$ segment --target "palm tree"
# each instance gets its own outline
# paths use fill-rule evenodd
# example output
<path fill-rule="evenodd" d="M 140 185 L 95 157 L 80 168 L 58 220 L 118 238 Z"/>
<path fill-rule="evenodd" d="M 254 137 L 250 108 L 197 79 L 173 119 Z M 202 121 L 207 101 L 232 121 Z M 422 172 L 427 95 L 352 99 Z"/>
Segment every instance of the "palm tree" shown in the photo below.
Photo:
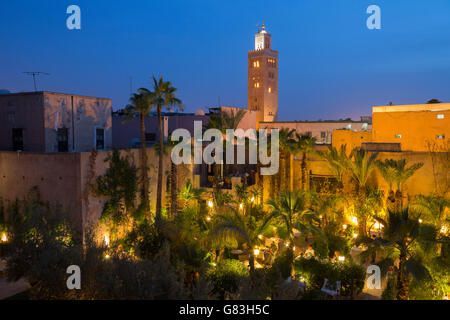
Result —
<path fill-rule="evenodd" d="M 383 233 L 383 238 L 378 238 L 374 240 L 369 238 L 361 238 L 360 242 L 365 243 L 369 248 L 369 250 L 375 250 L 379 251 L 393 249 L 399 253 L 399 263 L 397 271 L 397 299 L 402 300 L 409 300 L 409 276 L 411 275 L 419 280 L 431 277 L 428 269 L 421 263 L 414 250 L 414 243 L 424 239 L 422 229 L 418 219 L 410 216 L 409 208 L 405 208 L 402 212 L 388 211 L 386 220 L 375 216 L 376 220 L 384 226 Z M 428 242 L 430 239 L 426 239 Z"/>
<path fill-rule="evenodd" d="M 164 141 L 162 119 L 162 108 L 164 107 L 169 110 L 173 108 L 181 110 L 183 109 L 180 100 L 176 96 L 177 89 L 173 87 L 170 81 L 164 81 L 162 75 L 158 80 L 153 75 L 153 92 L 147 91 L 146 93 L 153 105 L 156 106 L 158 118 L 159 138 L 159 145 L 164 146 Z M 157 184 L 157 192 L 156 215 L 156 222 L 161 222 L 162 195 L 162 181 L 164 169 L 163 166 L 163 148 L 159 148 L 159 160 Z"/>
<path fill-rule="evenodd" d="M 217 112 L 212 114 L 209 119 L 208 128 L 219 129 L 225 137 L 226 129 L 231 129 L 235 130 L 238 126 L 241 121 L 244 117 L 246 113 L 246 111 L 242 109 L 236 111 L 231 108 L 230 112 L 220 110 Z M 214 178 L 213 185 L 216 193 L 218 193 L 219 187 L 219 178 L 220 174 L 219 169 L 223 164 L 214 164 Z M 225 151 L 226 140 L 223 140 L 224 148 Z"/>
<path fill-rule="evenodd" d="M 205 189 L 201 188 L 198 189 L 193 187 L 191 180 L 187 180 L 184 187 L 183 188 L 178 195 L 180 199 L 184 200 L 186 207 L 190 202 L 194 201 L 198 201 L 202 199 L 202 195 L 205 191 Z"/>
<path fill-rule="evenodd" d="M 221 208 L 223 212 L 215 215 L 216 223 L 209 233 L 209 238 L 213 244 L 218 244 L 236 248 L 241 243 L 246 244 L 246 249 L 249 255 L 249 259 L 250 273 L 253 274 L 255 267 L 255 247 L 259 245 L 262 241 L 259 235 L 266 233 L 269 227 L 270 222 L 274 217 L 273 213 L 262 219 L 256 219 L 255 215 L 257 215 L 256 209 L 251 210 L 249 214 L 241 214 L 236 208 L 229 206 L 225 206 Z"/>
<path fill-rule="evenodd" d="M 440 230 L 446 223 L 450 222 L 447 217 L 450 206 L 450 199 L 434 195 L 427 196 L 419 195 L 409 206 L 412 211 L 419 213 L 427 220 L 432 222 L 434 226 L 435 226 Z"/>
<path fill-rule="evenodd" d="M 344 187 L 343 182 L 343 178 L 347 168 L 347 164 L 349 160 L 347 154 L 346 145 L 341 145 L 339 151 L 336 147 L 328 146 L 328 152 L 318 151 L 319 156 L 326 160 L 329 167 L 336 177 L 338 184 L 338 193 L 341 193 Z"/>
<path fill-rule="evenodd" d="M 144 206 L 145 214 L 148 215 L 149 213 L 149 188 L 147 160 L 146 145 L 146 140 L 145 117 L 148 116 L 151 109 L 150 92 L 146 89 L 138 89 L 138 93 L 134 93 L 130 100 L 131 104 L 126 109 L 127 119 L 133 118 L 133 117 L 137 112 L 139 114 L 140 122 L 141 144 L 140 153 L 141 162 L 140 160 L 141 181 L 142 185 L 141 196 L 142 194 L 141 201 Z"/>
<path fill-rule="evenodd" d="M 320 223 L 315 214 L 315 213 L 307 208 L 307 202 L 306 193 L 297 191 L 295 192 L 283 191 L 278 198 L 269 200 L 267 203 L 271 210 L 272 214 L 282 219 L 283 224 L 286 228 L 289 241 L 288 246 L 293 258 L 294 234 L 294 229 L 301 231 L 305 236 L 311 233 L 314 234 L 319 234 L 319 230 L 313 225 L 313 221 Z M 291 265 L 291 276 L 295 275 L 293 260 L 292 258 Z"/>
<path fill-rule="evenodd" d="M 366 235 L 367 213 L 364 209 L 364 205 L 366 201 L 366 196 L 367 186 L 368 180 L 370 176 L 375 168 L 376 164 L 375 160 L 379 153 L 369 153 L 363 150 L 354 148 L 352 151 L 350 157 L 354 161 L 347 161 L 347 169 L 356 184 L 357 190 L 357 210 L 359 214 L 360 221 L 359 225 L 360 231 L 360 235 Z"/>
<path fill-rule="evenodd" d="M 299 144 L 302 156 L 301 165 L 301 172 L 302 172 L 301 176 L 302 190 L 306 190 L 307 188 L 307 182 L 306 180 L 308 175 L 307 170 L 307 157 L 309 154 L 313 154 L 316 152 L 314 148 L 316 142 L 316 138 L 308 134 L 301 134 L 295 133 L 296 139 Z"/>
<path fill-rule="evenodd" d="M 279 149 L 281 161 L 280 166 L 280 171 L 278 175 L 279 179 L 278 188 L 282 191 L 287 190 L 286 184 L 288 176 L 286 173 L 287 171 L 287 159 L 291 157 L 291 151 L 294 151 L 294 143 L 293 138 L 295 131 L 294 129 L 282 128 L 279 132 Z"/>
<path fill-rule="evenodd" d="M 403 186 L 406 181 L 419 169 L 423 166 L 423 163 L 417 163 L 410 166 L 406 167 L 407 163 L 405 159 L 400 160 L 386 159 L 383 161 L 376 161 L 379 170 L 384 179 L 389 185 L 389 196 L 388 201 L 394 202 L 394 210 L 402 210 L 403 204 Z M 393 185 L 396 184 L 397 189 L 394 197 Z"/>

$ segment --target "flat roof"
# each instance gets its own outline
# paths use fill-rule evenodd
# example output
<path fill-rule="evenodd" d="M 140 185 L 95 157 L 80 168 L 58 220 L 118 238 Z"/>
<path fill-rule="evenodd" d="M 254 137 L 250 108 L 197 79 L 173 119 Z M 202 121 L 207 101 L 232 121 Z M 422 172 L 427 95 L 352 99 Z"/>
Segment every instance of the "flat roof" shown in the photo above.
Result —
<path fill-rule="evenodd" d="M 113 100 L 110 98 L 96 97 L 83 95 L 66 93 L 55 92 L 47 91 L 38 91 L 34 92 L 24 92 L 10 93 L 0 94 L 0 97 L 5 96 L 14 96 L 33 95 L 39 95 L 46 94 L 59 95 L 74 96 L 88 98 L 98 99 L 109 100 Z"/>
<path fill-rule="evenodd" d="M 450 103 L 438 103 L 434 104 L 424 104 L 406 105 L 378 106 L 374 106 L 372 107 L 372 111 L 373 113 L 378 112 L 406 112 L 435 111 L 441 111 L 450 110 Z"/>
<path fill-rule="evenodd" d="M 260 122 L 261 123 L 269 124 L 272 123 L 276 124 L 289 123 L 359 123 L 364 124 L 362 123 L 367 123 L 367 121 L 345 120 L 320 120 L 316 121 L 300 120 L 295 120 L 293 121 L 284 121 Z"/>

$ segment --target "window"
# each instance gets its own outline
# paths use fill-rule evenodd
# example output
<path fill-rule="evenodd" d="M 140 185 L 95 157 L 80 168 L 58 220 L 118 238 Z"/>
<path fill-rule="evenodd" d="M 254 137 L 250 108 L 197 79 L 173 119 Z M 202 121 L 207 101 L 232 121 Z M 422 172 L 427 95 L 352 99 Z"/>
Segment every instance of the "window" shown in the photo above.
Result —
<path fill-rule="evenodd" d="M 258 60 L 257 60 L 253 62 L 253 67 L 258 68 L 259 68 L 260 65 Z"/>
<path fill-rule="evenodd" d="M 438 114 L 437 117 L 437 119 L 444 119 L 445 115 L 444 117 L 444 114 Z"/>
<path fill-rule="evenodd" d="M 312 132 L 311 131 L 307 131 L 306 134 L 308 137 L 312 137 Z"/>
<path fill-rule="evenodd" d="M 68 152 L 68 129 L 66 128 L 59 128 L 57 132 L 57 138 L 58 148 L 58 152 Z"/>
<path fill-rule="evenodd" d="M 8 120 L 10 123 L 14 123 L 15 121 L 15 112 L 8 112 L 7 115 Z"/>
<path fill-rule="evenodd" d="M 21 151 L 24 149 L 23 146 L 23 129 L 19 128 L 13 128 L 12 131 L 13 149 L 13 151 Z"/>
<path fill-rule="evenodd" d="M 396 135 L 395 136 L 396 139 L 401 139 L 402 137 L 402 135 L 400 134 L 398 134 Z"/>
<path fill-rule="evenodd" d="M 269 94 L 270 93 L 272 92 L 272 88 L 270 86 L 268 89 Z"/>
<path fill-rule="evenodd" d="M 443 135 L 436 135 L 436 139 L 445 139 L 445 134 L 441 134 Z"/>
<path fill-rule="evenodd" d="M 259 82 L 256 82 L 254 85 L 255 88 L 259 88 L 260 86 Z"/>
<path fill-rule="evenodd" d="M 102 128 L 96 128 L 96 149 L 99 150 L 103 150 L 104 148 L 104 129 Z"/>
<path fill-rule="evenodd" d="M 324 139 L 326 138 L 326 132 L 322 131 L 321 134 L 321 138 Z"/>

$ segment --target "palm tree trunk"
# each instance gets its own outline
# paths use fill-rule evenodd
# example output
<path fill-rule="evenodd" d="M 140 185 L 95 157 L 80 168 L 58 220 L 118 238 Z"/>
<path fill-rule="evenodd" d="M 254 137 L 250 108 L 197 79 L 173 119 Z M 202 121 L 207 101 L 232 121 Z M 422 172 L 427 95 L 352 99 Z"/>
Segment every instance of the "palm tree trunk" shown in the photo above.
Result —
<path fill-rule="evenodd" d="M 162 106 L 158 104 L 157 111 L 158 115 L 159 135 L 159 142 L 160 146 L 159 151 L 159 164 L 158 168 L 157 187 L 157 191 L 156 214 L 156 222 L 160 222 L 162 218 L 161 214 L 162 202 L 162 191 L 163 169 L 163 147 L 164 143 L 163 138 L 163 132 L 162 123 L 161 110 Z"/>
<path fill-rule="evenodd" d="M 395 194 L 395 208 L 396 212 L 401 212 L 403 208 L 403 195 L 399 188 Z"/>
<path fill-rule="evenodd" d="M 405 265 L 407 257 L 406 249 L 402 248 L 401 248 L 399 260 L 399 265 L 397 277 L 397 299 L 400 300 L 409 300 L 409 283 L 405 270 Z"/>
<path fill-rule="evenodd" d="M 363 236 L 367 236 L 366 224 L 367 226 L 367 216 L 364 210 L 364 206 L 366 199 L 366 191 L 364 186 L 362 186 L 358 185 L 358 208 L 360 212 L 359 217 L 359 234 Z"/>
<path fill-rule="evenodd" d="M 255 257 L 252 251 L 250 251 L 249 263 L 250 271 L 250 275 L 252 275 L 254 273 L 255 269 Z"/>
<path fill-rule="evenodd" d="M 301 179 L 302 185 L 302 190 L 306 190 L 306 181 L 307 173 L 306 156 L 306 152 L 303 152 L 301 165 L 301 169 L 302 175 L 301 174 L 302 181 Z"/>
<path fill-rule="evenodd" d="M 172 162 L 171 165 L 171 219 L 175 218 L 175 216 L 177 213 L 177 165 Z"/>
<path fill-rule="evenodd" d="M 147 160 L 146 147 L 145 122 L 144 114 L 140 113 L 140 118 L 141 140 L 141 169 L 142 191 L 142 196 L 141 200 L 144 205 L 145 215 L 148 219 L 149 211 L 148 209 L 149 207 L 148 180 Z"/>

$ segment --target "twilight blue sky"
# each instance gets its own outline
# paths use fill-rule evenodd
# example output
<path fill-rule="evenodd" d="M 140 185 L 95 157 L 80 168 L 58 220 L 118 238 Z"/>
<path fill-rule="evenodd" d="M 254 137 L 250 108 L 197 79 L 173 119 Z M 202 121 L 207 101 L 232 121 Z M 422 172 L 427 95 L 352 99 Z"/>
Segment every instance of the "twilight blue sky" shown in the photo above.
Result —
<path fill-rule="evenodd" d="M 450 0 L 300 0 L 260 1 L 176 0 L 153 1 L 95 0 L 59 0 L 11 1 L 1 0 L 0 7 L 0 87 L 12 91 L 31 91 L 33 86 L 31 77 L 24 75 L 22 71 L 44 71 L 52 74 L 38 78 L 38 89 L 113 98 L 113 109 L 127 104 L 130 90 L 129 76 L 133 76 L 133 88 L 149 86 L 151 74 L 162 75 L 173 82 L 188 111 L 217 105 L 219 96 L 222 105 L 247 107 L 247 51 L 253 49 L 256 25 L 263 20 L 272 36 L 272 48 L 279 51 L 279 120 L 332 119 L 370 115 L 372 105 L 422 103 L 433 97 L 450 103 Z M 74 3 L 81 7 L 82 28 L 79 32 L 66 29 L 66 7 Z M 366 8 L 371 4 L 380 5 L 382 12 L 382 30 L 368 30 L 366 26 Z"/>

